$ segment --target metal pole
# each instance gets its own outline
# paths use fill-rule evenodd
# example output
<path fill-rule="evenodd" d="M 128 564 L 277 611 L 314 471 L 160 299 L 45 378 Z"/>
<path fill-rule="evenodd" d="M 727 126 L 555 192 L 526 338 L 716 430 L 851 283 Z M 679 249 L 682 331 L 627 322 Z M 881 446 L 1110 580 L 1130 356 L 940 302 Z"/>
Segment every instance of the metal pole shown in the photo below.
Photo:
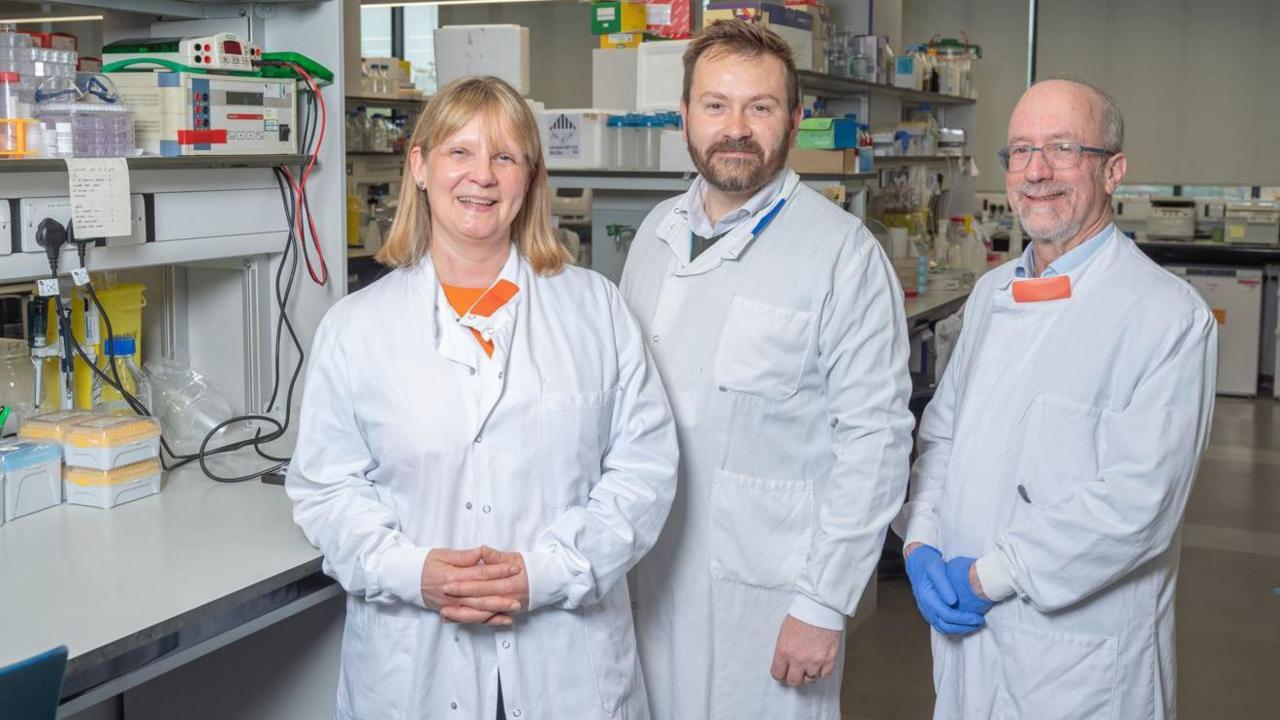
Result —
<path fill-rule="evenodd" d="M 1027 87 L 1036 81 L 1036 73 L 1037 37 L 1038 13 L 1038 0 L 1029 0 L 1028 42 L 1027 51 Z"/>

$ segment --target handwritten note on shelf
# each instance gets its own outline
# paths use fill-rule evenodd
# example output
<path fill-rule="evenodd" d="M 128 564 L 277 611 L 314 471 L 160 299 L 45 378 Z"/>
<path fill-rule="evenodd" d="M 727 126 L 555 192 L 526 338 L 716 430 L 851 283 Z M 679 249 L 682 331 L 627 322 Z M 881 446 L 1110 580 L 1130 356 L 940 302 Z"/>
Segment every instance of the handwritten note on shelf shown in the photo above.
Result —
<path fill-rule="evenodd" d="M 69 176 L 69 195 L 72 208 L 72 221 L 75 235 L 80 238 L 126 236 L 132 234 L 129 172 L 126 160 L 122 158 L 79 158 L 65 160 Z"/>

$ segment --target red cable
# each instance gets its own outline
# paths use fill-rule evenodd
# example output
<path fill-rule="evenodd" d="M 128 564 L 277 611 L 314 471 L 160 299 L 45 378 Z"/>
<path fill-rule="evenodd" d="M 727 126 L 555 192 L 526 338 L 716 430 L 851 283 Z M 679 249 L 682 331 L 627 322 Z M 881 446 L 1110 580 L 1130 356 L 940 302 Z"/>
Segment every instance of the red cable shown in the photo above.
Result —
<path fill-rule="evenodd" d="M 306 229 L 310 230 L 312 242 L 318 258 L 320 271 L 318 275 L 308 255 L 304 254 L 308 271 L 313 281 L 319 285 L 326 285 L 329 275 L 313 217 L 305 200 L 306 184 L 315 165 L 324 139 L 327 122 L 327 111 L 323 97 L 313 77 L 296 63 L 286 62 L 282 64 L 290 68 L 306 81 L 319 105 L 320 111 L 320 123 L 317 141 L 300 177 L 296 182 L 286 167 L 284 172 L 296 194 L 296 203 L 295 216 L 297 224 L 297 231 L 300 242 L 306 243 Z"/>

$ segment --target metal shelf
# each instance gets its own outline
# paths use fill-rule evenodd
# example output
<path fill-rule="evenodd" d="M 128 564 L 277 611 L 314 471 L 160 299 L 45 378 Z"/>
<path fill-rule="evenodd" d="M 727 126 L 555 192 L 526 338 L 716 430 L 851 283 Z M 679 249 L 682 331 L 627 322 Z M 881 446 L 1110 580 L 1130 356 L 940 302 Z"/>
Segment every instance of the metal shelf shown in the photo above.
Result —
<path fill-rule="evenodd" d="M 906 102 L 920 104 L 929 103 L 937 105 L 966 105 L 975 103 L 977 99 L 915 90 L 807 71 L 798 72 L 802 93 L 824 95 L 828 97 L 847 95 L 858 95 L 869 94 L 874 96 L 895 97 Z"/>
<path fill-rule="evenodd" d="M 916 165 L 949 165 L 955 163 L 963 163 L 971 160 L 971 156 L 879 156 L 875 157 L 874 163 L 877 170 L 886 168 Z"/>
<path fill-rule="evenodd" d="M 348 95 L 345 98 L 347 106 L 361 105 L 368 107 L 408 110 L 416 112 L 421 111 L 429 98 L 418 100 L 378 97 L 368 97 Z"/>
<path fill-rule="evenodd" d="M 378 151 L 364 151 L 346 150 L 346 155 L 349 156 L 372 157 L 401 157 L 405 154 L 403 153 Z"/>
<path fill-rule="evenodd" d="M 207 5 L 220 4 L 220 0 L 98 0 L 92 3 L 74 0 L 45 0 L 48 4 L 78 9 L 108 10 L 163 17 L 173 19 L 206 19 L 208 15 Z M 317 3 L 322 0 L 287 0 L 292 3 L 306 2 Z M 263 4 L 277 4 L 272 0 L 258 0 Z"/>
<path fill-rule="evenodd" d="M 286 234 L 282 232 L 222 237 L 213 241 L 205 238 L 146 243 L 133 245 L 93 247 L 88 250 L 87 265 L 91 272 L 163 265 L 181 265 L 207 261 L 279 253 L 283 248 Z M 49 266 L 45 253 L 16 253 L 0 257 L 0 282 L 18 282 L 49 276 Z M 79 266 L 74 249 L 65 247 L 60 257 L 60 267 L 66 269 Z"/>
<path fill-rule="evenodd" d="M 204 169 L 269 168 L 280 166 L 297 166 L 306 162 L 310 156 L 298 155 L 230 155 L 224 156 L 144 157 L 125 158 L 131 170 L 177 169 Z M 0 173 L 9 172 L 56 172 L 65 171 L 65 162 L 61 159 L 22 159 L 0 160 Z"/>
<path fill-rule="evenodd" d="M 690 172 L 612 171 L 595 170 L 553 170 L 548 172 L 552 187 L 577 188 L 587 188 L 595 190 L 619 191 L 683 192 L 688 189 L 697 173 Z M 877 173 L 853 174 L 814 174 L 802 173 L 801 180 L 812 182 L 865 182 L 877 179 Z"/>

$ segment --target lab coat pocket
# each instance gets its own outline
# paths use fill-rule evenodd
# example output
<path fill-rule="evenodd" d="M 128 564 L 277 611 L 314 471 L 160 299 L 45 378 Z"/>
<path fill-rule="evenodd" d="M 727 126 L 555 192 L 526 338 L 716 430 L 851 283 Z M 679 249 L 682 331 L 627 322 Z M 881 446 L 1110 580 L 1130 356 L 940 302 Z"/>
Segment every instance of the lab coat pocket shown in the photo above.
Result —
<path fill-rule="evenodd" d="M 1005 693 L 1003 702 L 1010 706 L 1003 715 L 1012 718 L 1035 718 L 1039 720 L 1075 720 L 1081 718 L 1104 720 L 1114 718 L 1115 708 L 1117 661 L 1116 639 L 1111 637 L 1070 634 L 1014 623 L 1005 623 L 997 631 Z"/>
<path fill-rule="evenodd" d="M 341 650 L 341 663 L 337 707 L 341 713 L 363 720 L 402 720 L 407 717 L 412 693 L 417 624 L 411 620 L 388 614 L 372 604 L 349 596 Z"/>
<path fill-rule="evenodd" d="M 721 334 L 713 366 L 714 379 L 719 388 L 753 394 L 772 400 L 785 400 L 796 393 L 808 358 L 815 313 L 773 306 L 738 296 L 733 298 Z"/>
<path fill-rule="evenodd" d="M 1068 500 L 1078 492 L 1085 483 L 1099 480 L 1099 465 L 1101 437 L 1101 422 L 1106 410 L 1041 393 L 1035 396 L 1025 410 L 1021 424 L 1023 429 L 1017 445 L 1009 449 L 1018 453 L 1017 470 L 1021 499 L 1035 509 L 1052 508 Z"/>
<path fill-rule="evenodd" d="M 722 471 L 717 471 L 713 484 L 711 501 L 712 523 L 712 547 L 711 570 L 713 578 L 767 588 L 790 588 L 804 567 L 811 544 L 812 524 L 811 486 L 808 482 L 771 480 Z"/>
<path fill-rule="evenodd" d="M 600 702 L 605 711 L 612 714 L 630 697 L 634 689 L 636 676 L 637 650 L 627 585 L 623 582 L 617 585 L 598 603 L 581 606 L 576 611 L 582 619 L 587 639 L 587 648 L 594 673 L 596 686 Z"/>
<path fill-rule="evenodd" d="M 602 458 L 607 445 L 616 388 L 597 392 L 552 392 L 544 388 L 541 396 L 540 415 L 539 471 L 543 504 L 556 508 L 563 508 L 585 505 L 590 491 L 600 477 Z"/>

